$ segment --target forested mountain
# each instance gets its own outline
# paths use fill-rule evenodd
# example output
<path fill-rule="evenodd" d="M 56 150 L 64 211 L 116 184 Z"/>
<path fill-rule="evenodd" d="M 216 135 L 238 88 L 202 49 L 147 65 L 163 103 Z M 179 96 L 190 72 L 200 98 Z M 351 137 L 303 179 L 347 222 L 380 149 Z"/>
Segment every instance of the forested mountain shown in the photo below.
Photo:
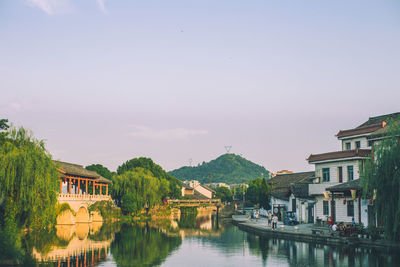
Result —
<path fill-rule="evenodd" d="M 232 154 L 225 154 L 207 163 L 205 162 L 195 167 L 189 167 L 187 166 L 168 172 L 172 175 L 182 180 L 197 180 L 201 183 L 206 183 L 223 182 L 229 184 L 233 184 L 245 182 L 247 183 L 251 180 L 258 177 L 269 177 L 269 171 L 262 166 L 256 164 L 238 155 Z"/>

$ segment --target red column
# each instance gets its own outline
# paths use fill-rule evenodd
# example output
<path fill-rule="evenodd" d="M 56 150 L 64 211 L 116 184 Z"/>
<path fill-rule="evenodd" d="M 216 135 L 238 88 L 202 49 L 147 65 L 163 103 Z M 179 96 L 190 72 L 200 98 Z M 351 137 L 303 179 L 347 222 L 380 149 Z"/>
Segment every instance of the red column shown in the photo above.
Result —
<path fill-rule="evenodd" d="M 63 180 L 61 178 L 60 183 L 60 195 L 62 192 L 62 182 Z"/>
<path fill-rule="evenodd" d="M 71 178 L 69 178 L 68 191 L 69 194 L 71 194 Z"/>
<path fill-rule="evenodd" d="M 81 181 L 79 177 L 77 180 L 78 184 L 78 194 L 80 194 L 80 185 Z"/>
<path fill-rule="evenodd" d="M 100 191 L 99 189 L 99 192 L 101 196 L 102 194 L 102 184 L 99 184 Z"/>
<path fill-rule="evenodd" d="M 86 183 L 86 189 L 85 193 L 88 194 L 88 181 L 89 180 L 85 179 Z"/>
<path fill-rule="evenodd" d="M 95 181 L 93 181 L 93 195 L 95 195 Z"/>
<path fill-rule="evenodd" d="M 108 195 L 108 183 L 106 186 L 106 195 Z"/>

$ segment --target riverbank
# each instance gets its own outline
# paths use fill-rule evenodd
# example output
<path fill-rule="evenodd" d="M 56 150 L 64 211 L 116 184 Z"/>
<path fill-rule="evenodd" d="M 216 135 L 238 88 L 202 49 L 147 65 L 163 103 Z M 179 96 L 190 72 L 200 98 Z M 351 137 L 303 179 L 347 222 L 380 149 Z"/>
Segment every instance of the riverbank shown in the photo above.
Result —
<path fill-rule="evenodd" d="M 249 219 L 243 216 L 232 216 L 232 223 L 237 226 L 242 230 L 251 233 L 261 236 L 271 237 L 304 242 L 313 243 L 317 243 L 334 246 L 343 246 L 367 248 L 383 249 L 386 250 L 400 252 L 400 244 L 391 242 L 381 239 L 377 240 L 373 240 L 365 238 L 331 236 L 326 230 L 321 234 L 313 234 L 312 232 L 313 224 L 301 224 L 297 226 L 283 226 L 283 224 L 279 224 L 277 229 L 273 229 L 267 225 L 267 220 L 263 218 L 262 219 L 254 220 Z"/>

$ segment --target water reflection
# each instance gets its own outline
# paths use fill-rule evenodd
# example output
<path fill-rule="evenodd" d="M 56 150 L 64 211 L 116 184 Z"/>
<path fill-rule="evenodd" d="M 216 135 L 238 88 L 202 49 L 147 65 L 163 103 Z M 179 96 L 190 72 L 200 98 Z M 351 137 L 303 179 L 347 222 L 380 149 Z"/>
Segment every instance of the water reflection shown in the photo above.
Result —
<path fill-rule="evenodd" d="M 124 225 L 119 233 L 115 234 L 115 240 L 111 246 L 111 252 L 116 263 L 120 266 L 152 266 L 161 264 L 170 253 L 175 250 L 181 245 L 182 241 L 181 237 L 168 236 L 159 229 L 152 228 L 148 225 L 144 227 L 138 225 L 134 226 Z"/>
<path fill-rule="evenodd" d="M 47 242 L 47 250 L 40 249 L 36 243 L 32 251 L 33 257 L 39 262 L 57 262 L 59 265 L 66 264 L 66 266 L 93 266 L 105 259 L 108 254 L 108 250 L 113 240 L 112 230 L 108 224 L 103 226 L 101 222 L 98 223 L 69 225 L 56 225 L 56 233 L 51 242 Z"/>
<path fill-rule="evenodd" d="M 398 254 L 394 253 L 389 253 L 385 251 L 379 251 L 375 249 L 369 249 L 350 247 L 334 247 L 312 243 L 307 243 L 263 237 L 247 234 L 247 240 L 250 253 L 260 257 L 262 261 L 262 265 L 266 266 L 270 257 L 275 262 L 280 259 L 280 264 L 284 264 L 284 266 L 400 266 L 400 258 Z"/>
<path fill-rule="evenodd" d="M 18 250 L 14 259 L 5 260 L 0 256 L 0 265 L 15 263 L 17 259 L 21 265 L 80 266 L 94 266 L 98 265 L 117 266 L 186 266 L 189 261 L 192 266 L 342 266 L 400 266 L 400 256 L 395 253 L 389 253 L 375 250 L 350 247 L 334 247 L 258 236 L 246 233 L 226 221 L 218 220 L 213 212 L 201 212 L 196 214 L 182 214 L 173 220 L 155 221 L 145 223 L 125 224 L 83 224 L 58 226 L 53 232 L 36 235 L 27 235 L 14 242 L 7 241 L 10 245 L 14 244 Z M 0 245 L 3 240 L 4 236 L 0 236 Z"/>

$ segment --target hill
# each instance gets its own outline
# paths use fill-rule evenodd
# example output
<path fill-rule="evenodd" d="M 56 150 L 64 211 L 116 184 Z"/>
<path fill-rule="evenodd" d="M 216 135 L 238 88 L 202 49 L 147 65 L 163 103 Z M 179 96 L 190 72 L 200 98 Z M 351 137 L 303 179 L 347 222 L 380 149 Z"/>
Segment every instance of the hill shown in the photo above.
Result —
<path fill-rule="evenodd" d="M 245 182 L 247 183 L 252 180 L 258 177 L 269 177 L 269 171 L 264 168 L 264 167 L 254 163 L 238 155 L 232 154 L 225 154 L 207 163 L 205 162 L 195 167 L 189 167 L 187 166 L 168 172 L 172 175 L 182 180 L 197 180 L 201 183 L 222 182 L 229 184 L 233 184 Z"/>

